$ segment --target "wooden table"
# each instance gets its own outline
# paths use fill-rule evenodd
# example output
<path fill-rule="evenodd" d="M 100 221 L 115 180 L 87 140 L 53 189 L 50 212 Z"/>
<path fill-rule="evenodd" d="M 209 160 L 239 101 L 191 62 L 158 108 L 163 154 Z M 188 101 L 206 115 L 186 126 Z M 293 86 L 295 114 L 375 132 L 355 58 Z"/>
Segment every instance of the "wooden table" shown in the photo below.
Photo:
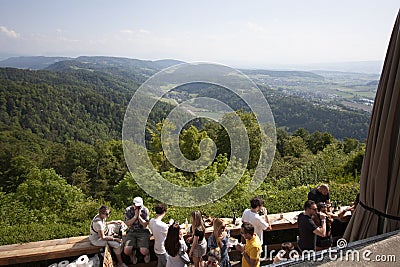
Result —
<path fill-rule="evenodd" d="M 268 231 L 277 231 L 282 230 L 293 229 L 298 227 L 297 222 L 297 216 L 303 211 L 296 211 L 292 212 L 283 213 L 283 219 L 280 219 L 280 214 L 269 214 L 268 219 L 272 226 L 272 230 L 265 230 Z M 241 221 L 241 217 L 236 219 L 236 225 L 232 224 L 232 218 L 222 218 L 226 225 L 228 230 L 230 230 L 232 236 L 240 236 Z M 208 226 L 210 227 L 206 227 L 205 233 L 206 239 L 211 235 L 213 231 L 213 226 Z"/>

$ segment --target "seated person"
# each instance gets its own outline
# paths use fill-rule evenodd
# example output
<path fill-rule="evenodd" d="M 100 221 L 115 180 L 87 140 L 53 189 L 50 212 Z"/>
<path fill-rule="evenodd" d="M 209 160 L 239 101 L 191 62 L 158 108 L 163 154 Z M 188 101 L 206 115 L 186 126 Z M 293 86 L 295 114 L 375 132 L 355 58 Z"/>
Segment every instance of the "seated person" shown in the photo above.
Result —
<path fill-rule="evenodd" d="M 297 258 L 299 255 L 297 251 L 295 251 L 294 245 L 290 242 L 285 242 L 281 244 L 281 249 L 274 258 L 273 261 L 273 263 L 277 263 L 281 261 L 284 261 L 289 260 L 295 258 Z"/>
<path fill-rule="evenodd" d="M 324 213 L 326 216 L 326 233 L 325 237 L 323 237 L 316 235 L 316 248 L 317 252 L 319 250 L 326 249 L 332 246 L 332 241 L 333 243 L 331 232 L 331 225 L 333 221 L 333 219 L 330 214 L 327 210 L 327 205 L 323 202 L 321 202 L 317 204 L 318 212 L 320 212 L 312 216 L 313 221 L 314 221 L 317 226 L 322 226 L 322 223 L 320 218 L 319 213 Z"/>
<path fill-rule="evenodd" d="M 313 200 L 315 203 L 324 202 L 327 204 L 328 211 L 330 211 L 331 203 L 330 199 L 329 186 L 325 184 L 321 184 L 321 185 L 311 190 L 308 194 L 308 200 Z"/>
<path fill-rule="evenodd" d="M 108 244 L 113 250 L 116 256 L 118 263 L 118 267 L 127 267 L 123 262 L 121 257 L 122 249 L 122 239 L 113 237 L 114 232 L 112 226 L 118 225 L 122 225 L 123 223 L 121 220 L 115 221 L 106 222 L 106 220 L 109 216 L 111 212 L 108 206 L 102 206 L 99 208 L 99 212 L 92 220 L 90 228 L 90 234 L 89 239 L 91 243 L 96 246 L 105 246 Z"/>
<path fill-rule="evenodd" d="M 359 202 L 359 192 L 356 197 L 356 199 L 350 206 L 345 209 L 341 210 L 338 215 L 339 219 L 343 222 L 349 222 L 351 218 L 351 217 L 355 210 Z M 349 210 L 350 214 L 346 214 Z"/>
<path fill-rule="evenodd" d="M 332 236 L 335 237 L 339 237 L 341 238 L 343 236 L 349 222 L 358 204 L 359 200 L 359 194 L 358 194 L 355 201 L 353 202 L 351 206 L 350 206 L 345 209 L 343 209 L 338 213 L 337 218 L 335 218 L 331 226 L 332 232 Z M 350 214 L 347 214 L 349 210 Z"/>

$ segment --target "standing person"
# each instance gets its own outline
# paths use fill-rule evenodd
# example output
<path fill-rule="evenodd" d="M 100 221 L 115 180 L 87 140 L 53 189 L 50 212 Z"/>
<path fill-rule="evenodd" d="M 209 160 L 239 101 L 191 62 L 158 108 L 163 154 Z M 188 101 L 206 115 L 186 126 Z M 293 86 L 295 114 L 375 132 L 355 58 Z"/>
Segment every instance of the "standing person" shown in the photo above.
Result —
<path fill-rule="evenodd" d="M 154 246 L 154 250 L 156 255 L 158 259 L 157 267 L 166 267 L 167 259 L 168 259 L 168 255 L 166 251 L 164 243 L 167 236 L 168 230 L 168 225 L 162 221 L 167 211 L 167 207 L 164 203 L 160 203 L 155 207 L 156 217 L 149 220 L 149 226 L 152 233 L 155 241 Z"/>
<path fill-rule="evenodd" d="M 150 253 L 149 249 L 150 233 L 148 228 L 147 228 L 149 220 L 149 211 L 143 204 L 143 199 L 140 197 L 134 197 L 132 205 L 126 208 L 125 213 L 125 222 L 129 229 L 126 238 L 125 244 L 124 253 L 130 257 L 133 264 L 137 264 L 136 250 L 134 249 L 139 248 L 140 252 L 144 257 L 145 264 L 150 262 Z"/>
<path fill-rule="evenodd" d="M 108 206 L 101 206 L 99 209 L 99 213 L 94 217 L 91 223 L 89 239 L 92 245 L 99 246 L 106 246 L 107 244 L 112 247 L 117 259 L 119 267 L 127 267 L 123 261 L 121 256 L 122 248 L 122 239 L 113 237 L 113 231 L 111 226 L 120 225 L 124 223 L 120 220 L 116 221 L 105 222 L 109 216 L 111 212 Z"/>
<path fill-rule="evenodd" d="M 187 267 L 187 265 L 180 256 L 179 254 L 181 253 L 185 254 L 187 250 L 187 246 L 183 238 L 183 234 L 178 223 L 175 223 L 170 226 L 169 225 L 167 236 L 165 242 L 165 249 L 169 256 L 167 262 L 166 267 Z"/>
<path fill-rule="evenodd" d="M 312 189 L 308 194 L 308 200 L 312 200 L 316 203 L 318 203 L 322 202 L 326 203 L 328 211 L 330 211 L 331 204 L 330 197 L 330 193 L 329 186 L 325 184 L 321 184 L 321 185 L 317 187 Z"/>
<path fill-rule="evenodd" d="M 246 240 L 245 246 L 240 245 L 236 245 L 236 249 L 242 253 L 242 267 L 260 267 L 260 258 L 262 249 L 260 241 L 258 237 L 255 233 L 255 229 L 253 225 L 247 222 L 244 222 L 241 227 L 241 232 L 242 237 Z"/>
<path fill-rule="evenodd" d="M 242 217 L 242 222 L 247 222 L 253 225 L 255 230 L 255 232 L 259 238 L 262 246 L 263 242 L 263 231 L 267 229 L 272 229 L 268 219 L 267 212 L 266 208 L 262 205 L 264 205 L 264 200 L 260 198 L 256 197 L 255 197 L 250 201 L 251 209 L 247 209 L 243 212 Z M 257 213 L 261 212 L 263 216 L 261 216 Z"/>
<path fill-rule="evenodd" d="M 192 243 L 192 244 L 191 248 L 189 252 L 189 256 L 193 258 L 193 260 L 195 267 L 198 267 L 203 266 L 202 261 L 202 257 L 206 254 L 207 248 L 207 243 L 205 237 L 205 228 L 202 217 L 200 211 L 192 211 L 190 217 L 190 219 L 192 227 L 192 236 L 187 239 L 187 242 Z"/>
<path fill-rule="evenodd" d="M 319 227 L 315 224 L 312 218 L 313 215 L 317 215 L 317 210 L 318 212 L 317 206 L 313 200 L 307 200 L 304 205 L 304 212 L 300 213 L 298 217 L 298 224 L 299 236 L 298 245 L 301 250 L 315 250 L 315 244 L 314 239 L 315 241 L 314 235 L 317 235 L 321 237 L 325 237 L 326 233 L 326 216 L 323 212 L 319 214 L 321 222 L 321 226 Z"/>
<path fill-rule="evenodd" d="M 213 232 L 208 239 L 208 248 L 216 250 L 215 249 L 217 248 L 220 255 L 219 264 L 219 266 L 224 267 L 231 267 L 228 251 L 228 240 L 230 236 L 228 232 L 226 230 L 226 226 L 222 219 L 218 218 L 216 218 L 213 222 Z"/>

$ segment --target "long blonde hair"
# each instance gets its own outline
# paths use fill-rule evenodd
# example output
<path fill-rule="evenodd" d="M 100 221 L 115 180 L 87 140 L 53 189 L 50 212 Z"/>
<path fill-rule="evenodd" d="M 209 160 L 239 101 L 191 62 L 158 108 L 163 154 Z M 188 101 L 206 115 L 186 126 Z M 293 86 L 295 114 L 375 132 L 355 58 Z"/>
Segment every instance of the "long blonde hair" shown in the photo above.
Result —
<path fill-rule="evenodd" d="M 205 228 L 202 217 L 200 211 L 196 210 L 198 211 L 192 211 L 190 217 L 191 217 L 193 234 L 194 234 L 194 230 L 197 229 L 203 231 L 205 230 Z"/>
<path fill-rule="evenodd" d="M 217 244 L 221 249 L 223 245 L 222 240 L 222 234 L 224 227 L 225 229 L 225 224 L 222 219 L 218 218 L 216 218 L 213 222 L 213 235 Z"/>

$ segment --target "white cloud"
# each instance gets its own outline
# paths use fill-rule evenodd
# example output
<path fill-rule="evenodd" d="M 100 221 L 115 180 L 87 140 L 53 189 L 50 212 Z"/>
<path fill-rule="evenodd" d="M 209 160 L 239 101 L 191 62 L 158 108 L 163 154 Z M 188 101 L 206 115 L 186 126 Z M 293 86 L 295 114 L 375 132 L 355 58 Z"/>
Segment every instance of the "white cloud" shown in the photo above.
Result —
<path fill-rule="evenodd" d="M 139 32 L 143 34 L 150 34 L 150 32 L 144 29 L 140 29 Z"/>
<path fill-rule="evenodd" d="M 120 30 L 120 33 L 124 34 L 133 35 L 146 34 L 150 34 L 150 31 L 143 29 L 136 30 L 126 29 L 122 29 L 124 30 Z"/>
<path fill-rule="evenodd" d="M 247 22 L 247 25 L 248 29 L 252 31 L 257 33 L 261 33 L 265 32 L 265 29 L 261 26 L 255 23 L 251 22 Z"/>
<path fill-rule="evenodd" d="M 15 30 L 10 30 L 6 27 L 4 26 L 0 26 L 0 32 L 4 34 L 8 37 L 13 38 L 18 38 L 20 34 L 14 31 Z"/>

